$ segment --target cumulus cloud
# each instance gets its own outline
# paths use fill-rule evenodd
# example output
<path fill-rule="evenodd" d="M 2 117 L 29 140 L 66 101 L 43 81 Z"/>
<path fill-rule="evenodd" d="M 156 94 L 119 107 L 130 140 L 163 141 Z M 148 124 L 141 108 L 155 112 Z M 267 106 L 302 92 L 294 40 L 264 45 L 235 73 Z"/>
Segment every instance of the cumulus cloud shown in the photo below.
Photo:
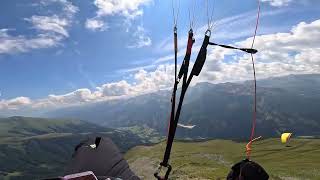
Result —
<path fill-rule="evenodd" d="M 31 104 L 31 100 L 27 97 L 18 97 L 5 101 L 4 100 L 0 101 L 0 107 L 1 109 L 5 109 L 14 110 L 19 108 L 19 107 Z"/>
<path fill-rule="evenodd" d="M 260 51 L 255 55 L 257 74 L 257 78 L 263 78 L 290 74 L 309 73 L 320 73 L 320 39 L 315 37 L 320 37 L 320 19 L 309 23 L 302 22 L 293 27 L 290 32 L 282 33 L 269 34 L 257 36 L 255 47 Z M 170 64 L 158 65 L 156 69 L 152 71 L 147 71 L 142 69 L 130 72 L 133 80 L 129 82 L 125 80 L 104 84 L 92 90 L 88 89 L 79 89 L 63 95 L 49 95 L 47 98 L 30 100 L 28 97 L 22 97 L 0 101 L 0 109 L 12 109 L 27 106 L 33 108 L 51 108 L 75 105 L 120 98 L 126 98 L 156 91 L 163 89 L 168 89 L 172 86 L 174 70 L 174 65 Z M 193 83 L 200 82 L 208 82 L 217 83 L 231 81 L 236 81 L 252 79 L 252 69 L 251 60 L 248 54 L 218 47 L 209 46 L 207 61 L 199 77 L 197 77 Z M 250 46 L 251 38 L 232 44 L 239 46 Z"/>
<path fill-rule="evenodd" d="M 284 6 L 288 6 L 291 1 L 292 3 L 292 0 L 262 0 L 262 2 L 267 2 L 272 6 L 279 7 Z"/>
<path fill-rule="evenodd" d="M 49 0 L 47 1 L 41 1 L 37 4 L 33 5 L 40 6 L 46 8 L 52 4 L 59 4 L 62 8 L 62 12 L 48 16 L 33 15 L 29 18 L 25 18 L 23 19 L 32 24 L 32 28 L 36 30 L 37 34 L 32 37 L 28 37 L 24 35 L 11 35 L 9 31 L 16 31 L 13 29 L 0 29 L 0 54 L 9 53 L 27 52 L 34 49 L 38 49 L 58 46 L 61 41 L 69 36 L 67 28 L 71 25 L 73 16 L 79 9 L 70 2 L 66 0 Z"/>
<path fill-rule="evenodd" d="M 102 87 L 98 88 L 101 93 L 101 95 L 106 96 L 116 96 L 129 95 L 132 89 L 131 85 L 127 82 L 123 80 L 116 83 L 111 83 L 102 85 Z"/>
<path fill-rule="evenodd" d="M 319 57 L 320 51 L 320 40 L 314 37 L 320 37 L 320 20 L 317 20 L 310 23 L 302 22 L 292 28 L 290 32 L 286 33 L 280 33 L 257 36 L 255 46 L 260 52 L 255 56 L 257 73 L 258 78 L 264 78 L 272 76 L 278 76 L 290 74 L 309 73 L 320 73 L 320 61 Z M 235 81 L 251 79 L 252 75 L 252 67 L 249 55 L 216 47 L 214 47 L 208 54 L 208 60 L 204 67 L 204 72 L 200 77 L 201 81 L 221 82 L 230 81 Z M 235 43 L 235 45 L 249 47 L 252 39 L 250 38 L 243 41 Z"/>
<path fill-rule="evenodd" d="M 78 105 L 93 102 L 109 100 L 122 98 L 126 98 L 147 93 L 153 92 L 171 87 L 173 80 L 172 74 L 174 73 L 174 65 L 159 65 L 155 71 L 148 72 L 142 69 L 133 74 L 134 82 L 130 83 L 124 80 L 116 82 L 108 83 L 104 84 L 99 87 L 97 87 L 92 91 L 86 88 L 78 89 L 72 92 L 65 94 L 60 95 L 56 95 L 52 94 L 45 98 L 32 100 L 26 97 L 20 97 L 12 99 L 0 101 L 0 110 L 10 110 L 25 107 L 36 109 L 49 109 L 60 108 L 66 106 Z"/>
<path fill-rule="evenodd" d="M 137 16 L 142 15 L 143 12 L 141 8 L 140 10 L 140 6 L 143 5 L 147 4 L 151 2 L 151 0 L 95 0 L 94 3 L 97 8 L 98 8 L 97 15 L 98 16 L 105 16 L 118 14 L 129 18 L 133 18 Z"/>
<path fill-rule="evenodd" d="M 135 92 L 139 93 L 142 92 L 151 92 L 159 90 L 168 88 L 172 86 L 172 82 L 174 81 L 172 74 L 174 74 L 174 65 L 159 65 L 155 71 L 148 72 L 144 70 L 141 70 L 137 72 L 134 76 L 134 77 L 137 82 L 135 86 Z"/>
<path fill-rule="evenodd" d="M 85 27 L 89 29 L 89 30 L 98 31 L 96 30 L 103 31 L 107 29 L 108 28 L 101 28 L 103 23 L 105 24 L 106 23 L 102 20 L 108 16 L 112 16 L 116 15 L 124 17 L 126 19 L 125 24 L 131 26 L 131 21 L 137 17 L 143 15 L 143 10 L 141 7 L 150 3 L 153 0 L 95 0 L 93 4 L 97 7 L 96 16 L 92 18 L 87 19 L 86 22 Z M 136 38 L 142 43 L 136 46 L 144 46 L 144 44 L 150 44 L 151 42 L 150 38 L 145 36 L 139 36 Z"/>
<path fill-rule="evenodd" d="M 76 105 L 83 104 L 97 99 L 95 98 L 101 97 L 96 92 L 92 92 L 92 91 L 86 88 L 81 88 L 83 89 L 78 89 L 72 92 L 66 94 L 60 95 L 49 94 L 48 97 L 43 99 L 34 100 L 30 107 L 34 109 L 46 109 L 50 108 L 51 109 L 59 107 L 67 106 L 72 105 Z"/>
<path fill-rule="evenodd" d="M 59 103 L 68 104 L 82 102 L 87 102 L 94 98 L 94 96 L 89 89 L 79 89 L 75 91 L 64 95 L 49 95 L 49 100 L 54 103 Z"/>
<path fill-rule="evenodd" d="M 160 65 L 153 71 L 146 71 L 142 69 L 138 70 L 132 75 L 134 79 L 133 83 L 128 83 L 127 81 L 123 80 L 117 82 L 104 84 L 100 87 L 97 87 L 97 91 L 95 91 L 96 97 L 101 98 L 119 97 L 132 96 L 153 92 L 164 89 L 170 88 L 174 79 L 172 75 L 174 72 L 174 65 L 163 64 L 165 65 Z"/>

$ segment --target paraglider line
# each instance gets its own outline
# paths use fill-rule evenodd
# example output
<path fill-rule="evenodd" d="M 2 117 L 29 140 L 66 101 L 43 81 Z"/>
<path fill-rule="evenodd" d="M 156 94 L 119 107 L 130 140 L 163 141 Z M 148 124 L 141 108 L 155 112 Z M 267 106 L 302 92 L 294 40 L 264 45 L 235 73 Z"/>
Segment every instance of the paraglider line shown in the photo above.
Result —
<path fill-rule="evenodd" d="M 250 53 L 251 57 L 253 71 L 254 85 L 254 97 L 253 114 L 252 125 L 250 139 L 249 143 L 248 143 L 246 148 L 247 150 L 249 149 L 250 151 L 247 151 L 247 159 L 250 159 L 251 152 L 251 145 L 254 139 L 254 136 L 256 127 L 256 123 L 257 105 L 257 94 L 256 77 L 256 73 L 254 59 L 252 52 L 251 55 Z M 256 23 L 255 29 L 251 46 L 251 48 L 253 48 L 255 41 L 258 27 L 259 23 L 260 15 L 260 0 L 258 0 L 258 9 Z"/>

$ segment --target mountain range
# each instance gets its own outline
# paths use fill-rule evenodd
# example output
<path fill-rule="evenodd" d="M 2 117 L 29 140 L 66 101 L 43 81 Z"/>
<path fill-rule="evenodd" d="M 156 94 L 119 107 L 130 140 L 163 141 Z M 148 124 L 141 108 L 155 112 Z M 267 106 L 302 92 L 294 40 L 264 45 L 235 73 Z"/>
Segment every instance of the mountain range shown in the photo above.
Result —
<path fill-rule="evenodd" d="M 247 138 L 250 132 L 252 120 L 253 96 L 253 81 L 243 81 L 245 82 L 215 84 L 205 83 L 199 83 L 189 88 L 185 98 L 180 119 L 180 123 L 187 125 L 195 125 L 194 129 L 178 128 L 177 133 L 179 137 L 200 138 Z M 285 131 L 289 131 L 299 135 L 311 135 L 320 134 L 320 112 L 318 109 L 320 106 L 320 74 L 305 74 L 303 75 L 292 75 L 258 80 L 257 85 L 257 134 L 265 136 L 276 136 Z M 163 90 L 158 92 L 138 96 L 132 98 L 101 102 L 87 105 L 64 108 L 53 111 L 46 114 L 47 117 L 80 119 L 108 127 L 116 128 L 123 127 L 140 126 L 144 125 L 153 129 L 164 135 L 166 131 L 168 121 L 170 106 L 170 98 L 171 92 Z"/>
<path fill-rule="evenodd" d="M 166 133 L 170 107 L 170 91 L 163 91 L 147 94 L 125 99 L 121 99 L 59 109 L 45 114 L 46 118 L 21 117 L 17 116 L 6 118 L 0 118 L 0 179 L 36 179 L 53 176 L 62 175 L 65 166 L 70 159 L 75 145 L 88 138 L 99 136 L 111 138 L 118 146 L 123 153 L 138 145 L 157 143 Z M 253 100 L 253 81 L 245 81 L 244 82 L 215 84 L 205 83 L 199 83 L 189 88 L 183 106 L 180 122 L 183 126 L 178 128 L 177 133 L 178 138 L 204 139 L 221 138 L 244 140 L 248 138 L 251 129 Z M 278 137 L 280 133 L 287 131 L 292 132 L 297 136 L 311 136 L 320 134 L 320 75 L 314 74 L 294 75 L 258 80 L 257 85 L 257 129 L 256 136 L 261 135 L 265 137 Z"/>

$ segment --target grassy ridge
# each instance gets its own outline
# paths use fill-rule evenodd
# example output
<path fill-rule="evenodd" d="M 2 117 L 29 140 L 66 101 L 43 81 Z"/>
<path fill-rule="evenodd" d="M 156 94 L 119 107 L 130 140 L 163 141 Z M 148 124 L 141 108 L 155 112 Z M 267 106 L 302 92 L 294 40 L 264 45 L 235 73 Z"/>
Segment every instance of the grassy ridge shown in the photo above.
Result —
<path fill-rule="evenodd" d="M 50 133 L 63 133 L 67 132 L 74 133 L 89 132 L 106 131 L 110 129 L 86 122 L 77 120 L 52 119 L 25 117 L 16 116 L 14 117 L 4 118 L 0 118 L 0 140 L 5 138 L 12 137 L 16 138 L 33 136 Z"/>
<path fill-rule="evenodd" d="M 245 152 L 245 144 L 227 140 L 210 140 L 212 141 L 194 143 L 190 142 L 175 142 L 173 146 L 173 151 L 171 157 L 171 163 L 173 167 L 172 175 L 172 179 L 224 179 L 229 171 L 232 164 L 239 161 L 244 158 Z M 292 178 L 301 179 L 320 179 L 320 139 L 292 139 L 289 148 L 280 143 L 279 139 L 267 139 L 255 143 L 253 148 L 252 159 L 262 165 L 267 171 L 272 179 L 288 179 Z M 125 156 L 133 170 L 144 179 L 151 179 L 154 172 L 163 155 L 165 147 L 165 143 L 161 143 L 154 146 L 146 147 L 141 146 L 131 149 Z"/>

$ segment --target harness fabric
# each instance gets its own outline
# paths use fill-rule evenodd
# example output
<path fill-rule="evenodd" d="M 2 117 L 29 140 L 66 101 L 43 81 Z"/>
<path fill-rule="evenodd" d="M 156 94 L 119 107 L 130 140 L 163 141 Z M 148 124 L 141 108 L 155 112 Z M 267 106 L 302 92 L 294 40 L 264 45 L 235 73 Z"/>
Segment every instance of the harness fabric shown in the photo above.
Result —
<path fill-rule="evenodd" d="M 237 163 L 233 166 L 232 167 L 227 177 L 227 180 L 268 180 L 269 178 L 269 176 L 262 166 L 261 166 L 257 163 L 246 159 Z"/>
<path fill-rule="evenodd" d="M 207 54 L 207 47 L 209 43 L 210 36 L 209 35 L 205 35 L 205 37 L 202 44 L 201 48 L 198 54 L 194 65 L 192 69 L 191 74 L 192 75 L 198 76 L 200 73 L 205 62 Z"/>
<path fill-rule="evenodd" d="M 131 171 L 127 162 L 126 162 L 118 149 L 111 139 L 107 138 L 101 138 L 99 142 L 95 141 L 94 139 L 90 139 L 82 143 L 76 147 L 71 161 L 67 166 L 65 174 L 73 174 L 87 171 L 91 171 L 100 179 L 105 179 L 108 177 L 117 177 L 128 180 L 139 180 L 139 178 Z M 94 148 L 90 147 L 94 144 L 97 146 Z"/>

